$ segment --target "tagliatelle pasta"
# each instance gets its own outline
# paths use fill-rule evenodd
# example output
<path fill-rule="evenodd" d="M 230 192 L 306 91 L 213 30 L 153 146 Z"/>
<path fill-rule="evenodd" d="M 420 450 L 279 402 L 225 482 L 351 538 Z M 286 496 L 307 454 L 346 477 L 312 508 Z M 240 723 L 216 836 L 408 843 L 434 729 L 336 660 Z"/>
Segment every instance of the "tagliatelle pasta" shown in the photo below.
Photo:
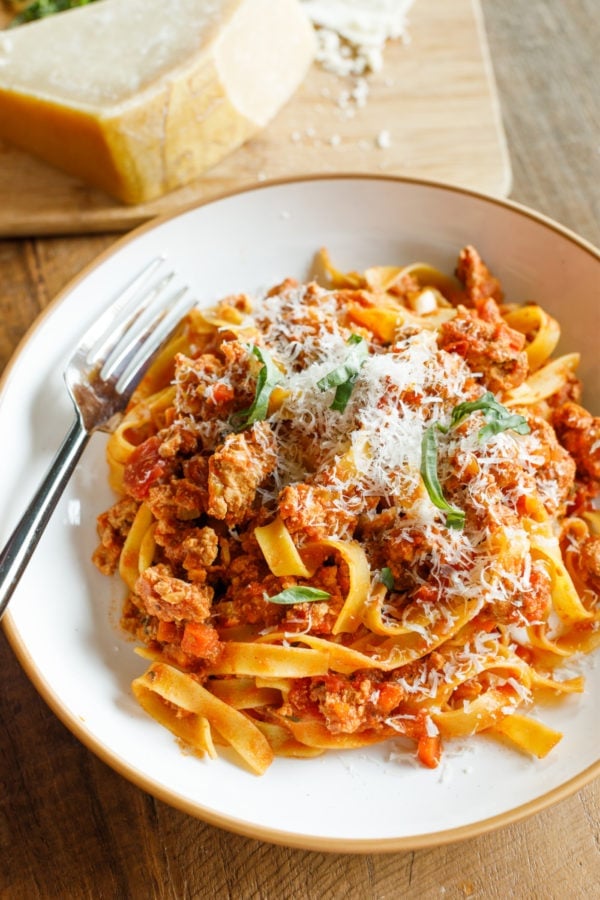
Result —
<path fill-rule="evenodd" d="M 552 359 L 560 334 L 558 322 L 539 305 L 506 303 L 499 283 L 472 247 L 464 247 L 452 276 L 420 262 L 344 274 L 321 252 L 322 283 L 287 280 L 260 297 L 227 296 L 212 310 L 191 312 L 145 376 L 107 446 L 110 482 L 120 499 L 99 518 L 100 543 L 93 560 L 107 575 L 117 571 L 128 589 L 122 624 L 141 641 L 149 666 L 131 687 L 143 709 L 201 755 L 215 756 L 219 746 L 230 746 L 251 771 L 262 775 L 276 755 L 302 757 L 403 739 L 426 767 L 438 765 L 444 742 L 482 732 L 498 736 L 523 752 L 543 758 L 562 736 L 542 723 L 534 701 L 582 692 L 584 679 L 560 673 L 565 660 L 600 646 L 600 519 L 596 504 L 600 478 L 600 421 L 582 407 L 576 352 Z"/>

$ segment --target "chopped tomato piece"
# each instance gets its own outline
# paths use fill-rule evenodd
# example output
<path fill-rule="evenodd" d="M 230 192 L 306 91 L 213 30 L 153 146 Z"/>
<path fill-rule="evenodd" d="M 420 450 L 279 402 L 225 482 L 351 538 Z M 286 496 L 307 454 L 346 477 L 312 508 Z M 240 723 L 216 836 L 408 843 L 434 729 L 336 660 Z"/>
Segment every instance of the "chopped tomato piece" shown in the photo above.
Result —
<path fill-rule="evenodd" d="M 441 740 L 439 735 L 432 736 L 426 735 L 422 735 L 418 741 L 417 756 L 420 762 L 424 765 L 430 768 L 436 768 L 439 763 L 441 755 Z"/>
<path fill-rule="evenodd" d="M 218 649 L 219 643 L 218 633 L 215 628 L 209 625 L 199 623 L 189 622 L 185 625 L 183 637 L 181 641 L 181 648 L 185 653 L 198 658 L 214 658 Z"/>
<path fill-rule="evenodd" d="M 212 392 L 212 398 L 216 404 L 225 404 L 231 401 L 234 397 L 234 391 L 230 386 L 221 382 L 219 382 L 214 385 Z"/>
<path fill-rule="evenodd" d="M 159 455 L 161 439 L 155 435 L 146 440 L 134 450 L 125 468 L 124 477 L 124 484 L 128 493 L 136 499 L 141 500 L 145 499 L 152 484 L 162 477 L 167 472 L 167 463 Z"/>
<path fill-rule="evenodd" d="M 159 642 L 168 643 L 174 643 L 179 640 L 180 632 L 179 626 L 174 622 L 159 620 L 157 628 L 156 638 Z"/>
<path fill-rule="evenodd" d="M 387 714 L 391 712 L 402 700 L 405 694 L 404 690 L 400 685 L 392 683 L 386 683 L 381 686 L 377 703 L 378 709 Z"/>

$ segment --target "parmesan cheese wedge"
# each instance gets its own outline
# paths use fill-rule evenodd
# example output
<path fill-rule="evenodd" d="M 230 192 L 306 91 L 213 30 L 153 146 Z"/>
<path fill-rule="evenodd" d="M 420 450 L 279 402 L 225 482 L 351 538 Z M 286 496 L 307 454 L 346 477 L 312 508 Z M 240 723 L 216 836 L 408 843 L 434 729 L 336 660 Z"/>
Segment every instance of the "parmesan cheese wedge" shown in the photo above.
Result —
<path fill-rule="evenodd" d="M 300 84 L 315 54 L 314 32 L 298 0 L 168 0 L 104 0 L 0 33 L 0 137 L 131 204 L 150 200 L 194 179 L 265 126 Z"/>

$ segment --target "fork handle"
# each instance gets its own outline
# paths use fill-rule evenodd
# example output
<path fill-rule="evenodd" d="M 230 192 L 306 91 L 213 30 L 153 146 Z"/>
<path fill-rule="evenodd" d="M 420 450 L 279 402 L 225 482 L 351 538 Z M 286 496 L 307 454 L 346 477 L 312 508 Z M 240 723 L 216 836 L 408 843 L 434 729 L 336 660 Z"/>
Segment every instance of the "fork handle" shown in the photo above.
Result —
<path fill-rule="evenodd" d="M 53 460 L 47 473 L 0 554 L 0 619 L 3 614 L 16 587 L 34 551 L 56 505 L 90 437 L 78 418 L 76 418 Z"/>

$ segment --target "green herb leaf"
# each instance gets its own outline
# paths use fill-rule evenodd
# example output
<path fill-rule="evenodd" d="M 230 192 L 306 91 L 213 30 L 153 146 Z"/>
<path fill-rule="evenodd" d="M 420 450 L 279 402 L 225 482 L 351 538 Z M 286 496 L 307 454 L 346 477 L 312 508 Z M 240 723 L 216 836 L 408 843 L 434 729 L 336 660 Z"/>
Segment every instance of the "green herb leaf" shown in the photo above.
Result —
<path fill-rule="evenodd" d="M 258 421 L 263 421 L 267 416 L 270 397 L 274 388 L 284 381 L 282 374 L 273 361 L 268 351 L 255 345 L 250 345 L 250 352 L 264 364 L 258 373 L 254 400 L 249 408 L 235 413 L 230 418 L 230 423 L 235 431 L 241 431 Z"/>
<path fill-rule="evenodd" d="M 530 427 L 525 418 L 518 414 L 510 414 L 500 419 L 494 419 L 491 421 L 479 431 L 478 438 L 483 439 L 491 435 L 495 435 L 503 431 L 510 430 L 522 435 L 530 433 Z"/>
<path fill-rule="evenodd" d="M 285 589 L 274 596 L 268 598 L 269 602 L 284 605 L 291 605 L 304 602 L 310 602 L 329 599 L 330 595 L 328 592 L 308 586 L 296 586 Z"/>
<path fill-rule="evenodd" d="M 317 386 L 322 390 L 324 390 L 338 386 L 342 384 L 352 377 L 357 376 L 363 364 L 366 360 L 368 356 L 368 347 L 364 338 L 355 334 L 351 334 L 347 342 L 350 349 L 343 363 L 318 381 Z"/>
<path fill-rule="evenodd" d="M 450 426 L 446 427 L 438 423 L 431 426 L 425 431 L 422 442 L 422 452 L 421 473 L 430 498 L 436 507 L 447 512 L 446 526 L 459 529 L 464 528 L 465 512 L 448 503 L 444 496 L 437 474 L 437 443 L 436 430 L 445 434 L 462 423 L 468 416 L 477 411 L 483 412 L 487 424 L 479 430 L 478 436 L 480 440 L 507 430 L 513 430 L 520 434 L 530 433 L 530 427 L 524 417 L 518 414 L 513 414 L 505 407 L 497 401 L 491 392 L 486 392 L 478 400 L 461 402 L 452 410 Z"/>
<path fill-rule="evenodd" d="M 321 392 L 336 387 L 334 400 L 330 408 L 341 412 L 345 410 L 361 369 L 368 357 L 368 345 L 364 338 L 353 333 L 348 339 L 347 344 L 350 348 L 344 362 L 318 381 L 317 385 Z"/>
<path fill-rule="evenodd" d="M 487 392 L 475 401 L 466 401 L 457 405 L 452 412 L 450 428 L 456 427 L 473 412 L 482 411 L 488 424 L 481 428 L 478 434 L 479 439 L 483 439 L 507 430 L 512 430 L 522 435 L 530 432 L 530 427 L 524 417 L 518 414 L 513 414 L 505 407 L 497 401 L 491 392 Z"/>
<path fill-rule="evenodd" d="M 431 425 L 423 434 L 422 445 L 421 474 L 429 496 L 433 504 L 439 509 L 446 511 L 446 525 L 451 528 L 460 529 L 464 528 L 465 512 L 450 504 L 443 495 L 443 491 L 438 478 L 437 467 L 437 425 Z"/>
<path fill-rule="evenodd" d="M 10 21 L 10 27 L 14 27 L 18 25 L 23 24 L 76 7 L 87 5 L 95 0 L 34 0 Z"/>
<path fill-rule="evenodd" d="M 392 571 L 389 567 L 385 567 L 381 569 L 379 574 L 380 580 L 390 592 L 394 590 L 394 579 Z"/>
<path fill-rule="evenodd" d="M 337 387 L 333 401 L 330 407 L 332 409 L 340 412 L 344 412 L 349 401 L 353 389 L 358 377 L 358 375 L 351 377 L 345 382 Z"/>

